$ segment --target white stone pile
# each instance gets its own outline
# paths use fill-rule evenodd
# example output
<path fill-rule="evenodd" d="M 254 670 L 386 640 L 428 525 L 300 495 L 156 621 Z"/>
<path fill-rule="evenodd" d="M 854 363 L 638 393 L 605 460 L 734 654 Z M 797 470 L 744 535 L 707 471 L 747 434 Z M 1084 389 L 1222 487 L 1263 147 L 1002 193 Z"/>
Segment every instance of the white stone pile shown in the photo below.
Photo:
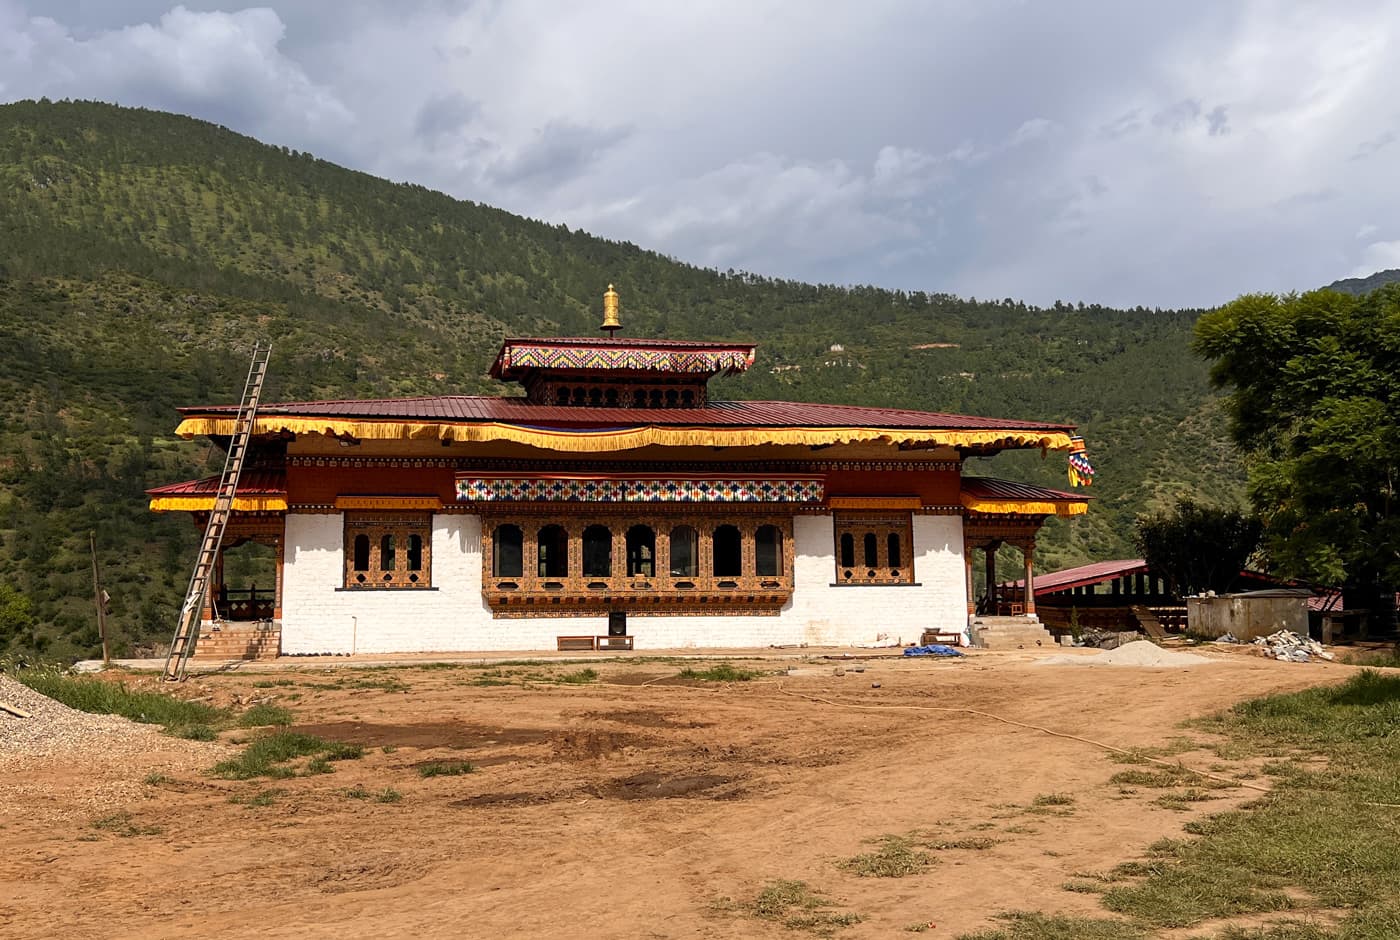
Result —
<path fill-rule="evenodd" d="M 1260 648 L 1261 655 L 1281 661 L 1296 662 L 1308 662 L 1314 657 L 1330 661 L 1334 659 L 1333 655 L 1327 652 L 1320 643 L 1291 631 L 1283 630 L 1265 637 L 1259 637 L 1253 640 L 1253 645 Z"/>
<path fill-rule="evenodd" d="M 31 715 L 25 719 L 0 709 L 0 767 L 19 757 L 50 756 L 74 752 L 99 751 L 106 753 L 134 753 L 143 749 L 160 733 L 157 726 L 139 724 L 118 716 L 90 714 L 74 710 L 0 673 L 0 700 L 21 709 Z"/>

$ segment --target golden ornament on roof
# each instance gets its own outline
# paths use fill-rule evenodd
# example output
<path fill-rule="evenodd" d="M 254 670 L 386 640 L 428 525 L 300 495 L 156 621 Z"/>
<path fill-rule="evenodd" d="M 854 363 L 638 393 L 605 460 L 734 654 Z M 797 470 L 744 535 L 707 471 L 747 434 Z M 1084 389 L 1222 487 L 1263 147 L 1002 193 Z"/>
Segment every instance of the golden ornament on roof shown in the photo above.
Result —
<path fill-rule="evenodd" d="M 620 328 L 621 324 L 619 316 L 620 308 L 619 296 L 611 283 L 604 295 L 604 316 L 601 328 L 607 331 L 611 337 L 614 331 Z"/>

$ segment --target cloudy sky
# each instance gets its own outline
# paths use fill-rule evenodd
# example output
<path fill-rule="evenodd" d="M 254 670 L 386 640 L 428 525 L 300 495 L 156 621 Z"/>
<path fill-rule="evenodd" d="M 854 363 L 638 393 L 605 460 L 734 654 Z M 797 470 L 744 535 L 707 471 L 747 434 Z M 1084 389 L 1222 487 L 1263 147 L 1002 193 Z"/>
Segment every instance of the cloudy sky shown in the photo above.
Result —
<path fill-rule="evenodd" d="M 1326 3 L 1187 0 L 1153 4 L 1110 0 L 593 0 L 273 0 L 249 7 L 232 0 L 0 0 L 0 98 L 92 98 L 191 114 L 362 170 L 641 245 L 696 264 L 823 282 L 861 283 L 1048 303 L 1056 299 L 1153 306 L 1215 305 L 1245 291 L 1302 289 L 1400 264 L 1400 8 L 1396 0 L 1336 0 Z"/>

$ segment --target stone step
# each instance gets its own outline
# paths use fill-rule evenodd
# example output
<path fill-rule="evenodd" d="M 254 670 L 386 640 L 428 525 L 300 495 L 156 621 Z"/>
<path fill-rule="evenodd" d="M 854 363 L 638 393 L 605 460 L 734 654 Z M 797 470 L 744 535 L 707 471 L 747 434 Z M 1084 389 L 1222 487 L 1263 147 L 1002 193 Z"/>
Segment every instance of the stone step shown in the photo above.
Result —
<path fill-rule="evenodd" d="M 204 626 L 195 647 L 193 658 L 197 660 L 243 660 L 276 659 L 280 653 L 280 624 L 253 624 L 225 625 L 216 631 Z"/>

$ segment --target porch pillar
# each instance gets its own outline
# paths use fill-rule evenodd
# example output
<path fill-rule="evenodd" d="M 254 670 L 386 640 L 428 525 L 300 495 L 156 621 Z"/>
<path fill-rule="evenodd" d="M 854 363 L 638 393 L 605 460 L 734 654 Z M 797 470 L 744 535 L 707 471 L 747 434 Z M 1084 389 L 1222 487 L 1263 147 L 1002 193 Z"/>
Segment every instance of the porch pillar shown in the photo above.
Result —
<path fill-rule="evenodd" d="M 976 605 L 974 579 L 974 566 L 973 547 L 965 543 L 964 553 L 966 574 L 965 583 L 967 603 L 967 613 L 969 621 L 976 615 Z"/>
<path fill-rule="evenodd" d="M 212 621 L 216 619 L 216 615 L 227 616 L 227 611 L 219 611 L 215 602 L 225 586 L 224 561 L 224 548 L 220 544 L 206 588 L 202 618 L 206 621 Z"/>
<path fill-rule="evenodd" d="M 1036 611 L 1033 578 L 1033 567 L 1035 544 L 1032 540 L 1024 544 L 1022 548 L 1024 560 L 1025 598 L 1025 613 L 1027 617 L 1035 617 Z"/>
<path fill-rule="evenodd" d="M 984 548 L 988 604 L 989 602 L 989 611 L 992 616 L 1000 615 L 997 595 L 996 562 L 997 543 Z"/>

